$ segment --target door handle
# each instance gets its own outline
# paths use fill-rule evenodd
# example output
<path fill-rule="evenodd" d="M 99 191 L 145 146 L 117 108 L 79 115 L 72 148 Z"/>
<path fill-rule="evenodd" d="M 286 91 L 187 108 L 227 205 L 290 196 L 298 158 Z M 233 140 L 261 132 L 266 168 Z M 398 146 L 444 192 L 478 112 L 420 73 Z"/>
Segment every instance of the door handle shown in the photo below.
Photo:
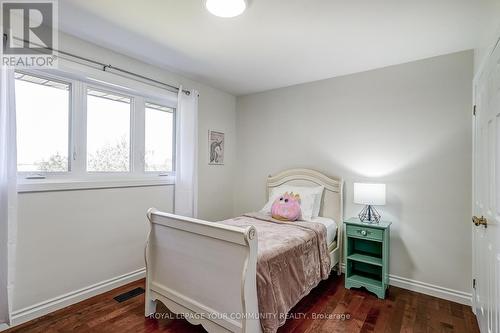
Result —
<path fill-rule="evenodd" d="M 484 225 L 485 229 L 487 226 L 487 219 L 482 216 L 479 219 L 477 216 L 473 216 L 472 219 L 472 221 L 475 225 L 476 226 Z"/>

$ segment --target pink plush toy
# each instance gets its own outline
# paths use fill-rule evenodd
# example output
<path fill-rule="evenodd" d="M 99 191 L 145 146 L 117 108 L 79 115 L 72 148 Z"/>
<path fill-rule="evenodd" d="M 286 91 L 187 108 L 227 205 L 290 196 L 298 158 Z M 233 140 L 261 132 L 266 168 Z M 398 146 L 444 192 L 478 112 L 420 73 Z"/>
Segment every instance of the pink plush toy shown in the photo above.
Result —
<path fill-rule="evenodd" d="M 290 194 L 288 192 L 276 199 L 273 204 L 271 208 L 271 214 L 274 219 L 285 221 L 295 221 L 299 219 L 301 214 L 300 201 L 300 197 L 298 194 L 294 195 L 292 191 Z"/>

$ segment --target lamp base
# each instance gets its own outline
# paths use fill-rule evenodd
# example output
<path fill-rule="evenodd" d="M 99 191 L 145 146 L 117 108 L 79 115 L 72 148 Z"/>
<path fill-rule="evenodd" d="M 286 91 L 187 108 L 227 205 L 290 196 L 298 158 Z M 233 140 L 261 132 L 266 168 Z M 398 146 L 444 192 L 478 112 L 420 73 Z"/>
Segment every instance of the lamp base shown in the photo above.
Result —
<path fill-rule="evenodd" d="M 374 207 L 370 205 L 366 205 L 363 209 L 358 215 L 359 218 L 361 222 L 370 224 L 379 223 L 380 219 L 380 215 Z"/>

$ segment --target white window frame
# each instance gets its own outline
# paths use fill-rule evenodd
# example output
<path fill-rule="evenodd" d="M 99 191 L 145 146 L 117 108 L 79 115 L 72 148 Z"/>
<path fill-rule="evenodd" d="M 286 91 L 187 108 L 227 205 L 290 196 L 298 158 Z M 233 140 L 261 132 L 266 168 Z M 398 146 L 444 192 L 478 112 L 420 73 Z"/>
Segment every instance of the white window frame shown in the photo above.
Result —
<path fill-rule="evenodd" d="M 74 112 L 74 102 L 75 80 L 70 79 L 52 75 L 50 73 L 40 72 L 32 70 L 16 70 L 16 72 L 49 80 L 64 83 L 70 86 L 69 94 L 68 115 L 68 152 L 68 171 L 64 172 L 62 171 L 50 172 L 28 171 L 17 172 L 18 178 L 18 183 L 23 182 L 23 180 L 34 181 L 36 177 L 51 178 L 66 178 L 73 168 L 74 166 L 72 162 L 73 149 L 72 144 L 72 131 Z"/>
<path fill-rule="evenodd" d="M 26 74 L 71 84 L 69 119 L 70 123 L 68 136 L 69 142 L 68 172 L 18 172 L 18 192 L 28 192 L 51 191 L 83 189 L 147 186 L 170 185 L 175 183 L 176 135 L 176 106 L 173 101 L 158 94 L 156 88 L 150 91 L 131 89 L 72 73 L 49 70 L 22 70 L 21 72 Z M 86 105 L 88 88 L 105 91 L 111 93 L 131 97 L 130 124 L 130 164 L 129 171 L 121 172 L 90 172 L 86 171 L 87 163 L 87 109 Z M 144 153 L 145 149 L 145 102 L 149 102 L 172 108 L 174 120 L 173 124 L 172 157 L 174 166 L 172 172 L 157 172 L 145 171 Z M 29 179 L 33 175 L 41 175 L 44 179 Z"/>
<path fill-rule="evenodd" d="M 136 150 L 133 146 L 135 139 L 137 129 L 134 123 L 137 118 L 135 114 L 137 109 L 136 102 L 137 97 L 127 94 L 120 93 L 115 90 L 111 90 L 103 87 L 101 85 L 89 84 L 84 84 L 85 100 L 85 107 L 83 111 L 85 114 L 85 125 L 88 126 L 87 117 L 87 94 L 88 90 L 94 90 L 130 98 L 129 121 L 130 121 L 129 134 L 129 171 L 123 171 L 112 172 L 104 171 L 87 171 L 87 158 L 88 156 L 87 151 L 82 159 L 86 162 L 83 168 L 87 173 L 88 175 L 100 177 L 121 177 L 130 174 L 134 174 L 135 168 L 136 166 L 134 157 Z M 86 127 L 85 136 L 85 147 L 87 147 L 87 138 L 88 132 Z"/>
<path fill-rule="evenodd" d="M 142 170 L 144 170 L 145 174 L 152 175 L 158 175 L 164 177 L 168 176 L 173 173 L 175 174 L 176 160 L 176 138 L 177 122 L 176 115 L 177 117 L 176 108 L 166 105 L 160 101 L 153 98 L 148 98 L 143 101 L 144 108 L 142 111 L 144 114 L 143 118 L 144 122 L 142 128 L 144 128 L 144 133 L 142 145 L 143 148 L 141 162 L 142 160 Z M 146 171 L 145 164 L 145 107 L 146 103 L 156 104 L 157 105 L 166 107 L 172 109 L 173 116 L 172 123 L 172 167 L 172 172 L 164 171 Z"/>

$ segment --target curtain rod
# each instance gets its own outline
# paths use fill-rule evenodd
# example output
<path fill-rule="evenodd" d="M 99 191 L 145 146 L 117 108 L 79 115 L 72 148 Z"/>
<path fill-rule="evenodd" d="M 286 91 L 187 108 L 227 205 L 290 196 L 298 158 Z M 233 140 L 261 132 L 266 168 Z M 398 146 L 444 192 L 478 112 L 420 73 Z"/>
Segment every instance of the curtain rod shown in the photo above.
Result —
<path fill-rule="evenodd" d="M 149 77 L 126 70 L 119 67 L 112 66 L 111 64 L 106 64 L 92 59 L 77 55 L 64 51 L 58 50 L 40 45 L 34 44 L 44 49 L 62 54 L 71 57 L 91 63 L 98 66 L 102 67 L 102 71 L 106 72 L 109 69 L 117 71 L 127 75 L 127 76 L 131 76 L 154 83 L 160 85 L 167 87 L 169 91 L 175 92 L 179 92 L 179 87 L 156 80 Z M 3 37 L 4 42 L 7 42 L 9 36 L 4 32 Z M 21 42 L 25 43 L 28 41 L 15 37 L 13 38 Z M 182 89 L 186 95 L 190 95 L 191 91 Z"/>

